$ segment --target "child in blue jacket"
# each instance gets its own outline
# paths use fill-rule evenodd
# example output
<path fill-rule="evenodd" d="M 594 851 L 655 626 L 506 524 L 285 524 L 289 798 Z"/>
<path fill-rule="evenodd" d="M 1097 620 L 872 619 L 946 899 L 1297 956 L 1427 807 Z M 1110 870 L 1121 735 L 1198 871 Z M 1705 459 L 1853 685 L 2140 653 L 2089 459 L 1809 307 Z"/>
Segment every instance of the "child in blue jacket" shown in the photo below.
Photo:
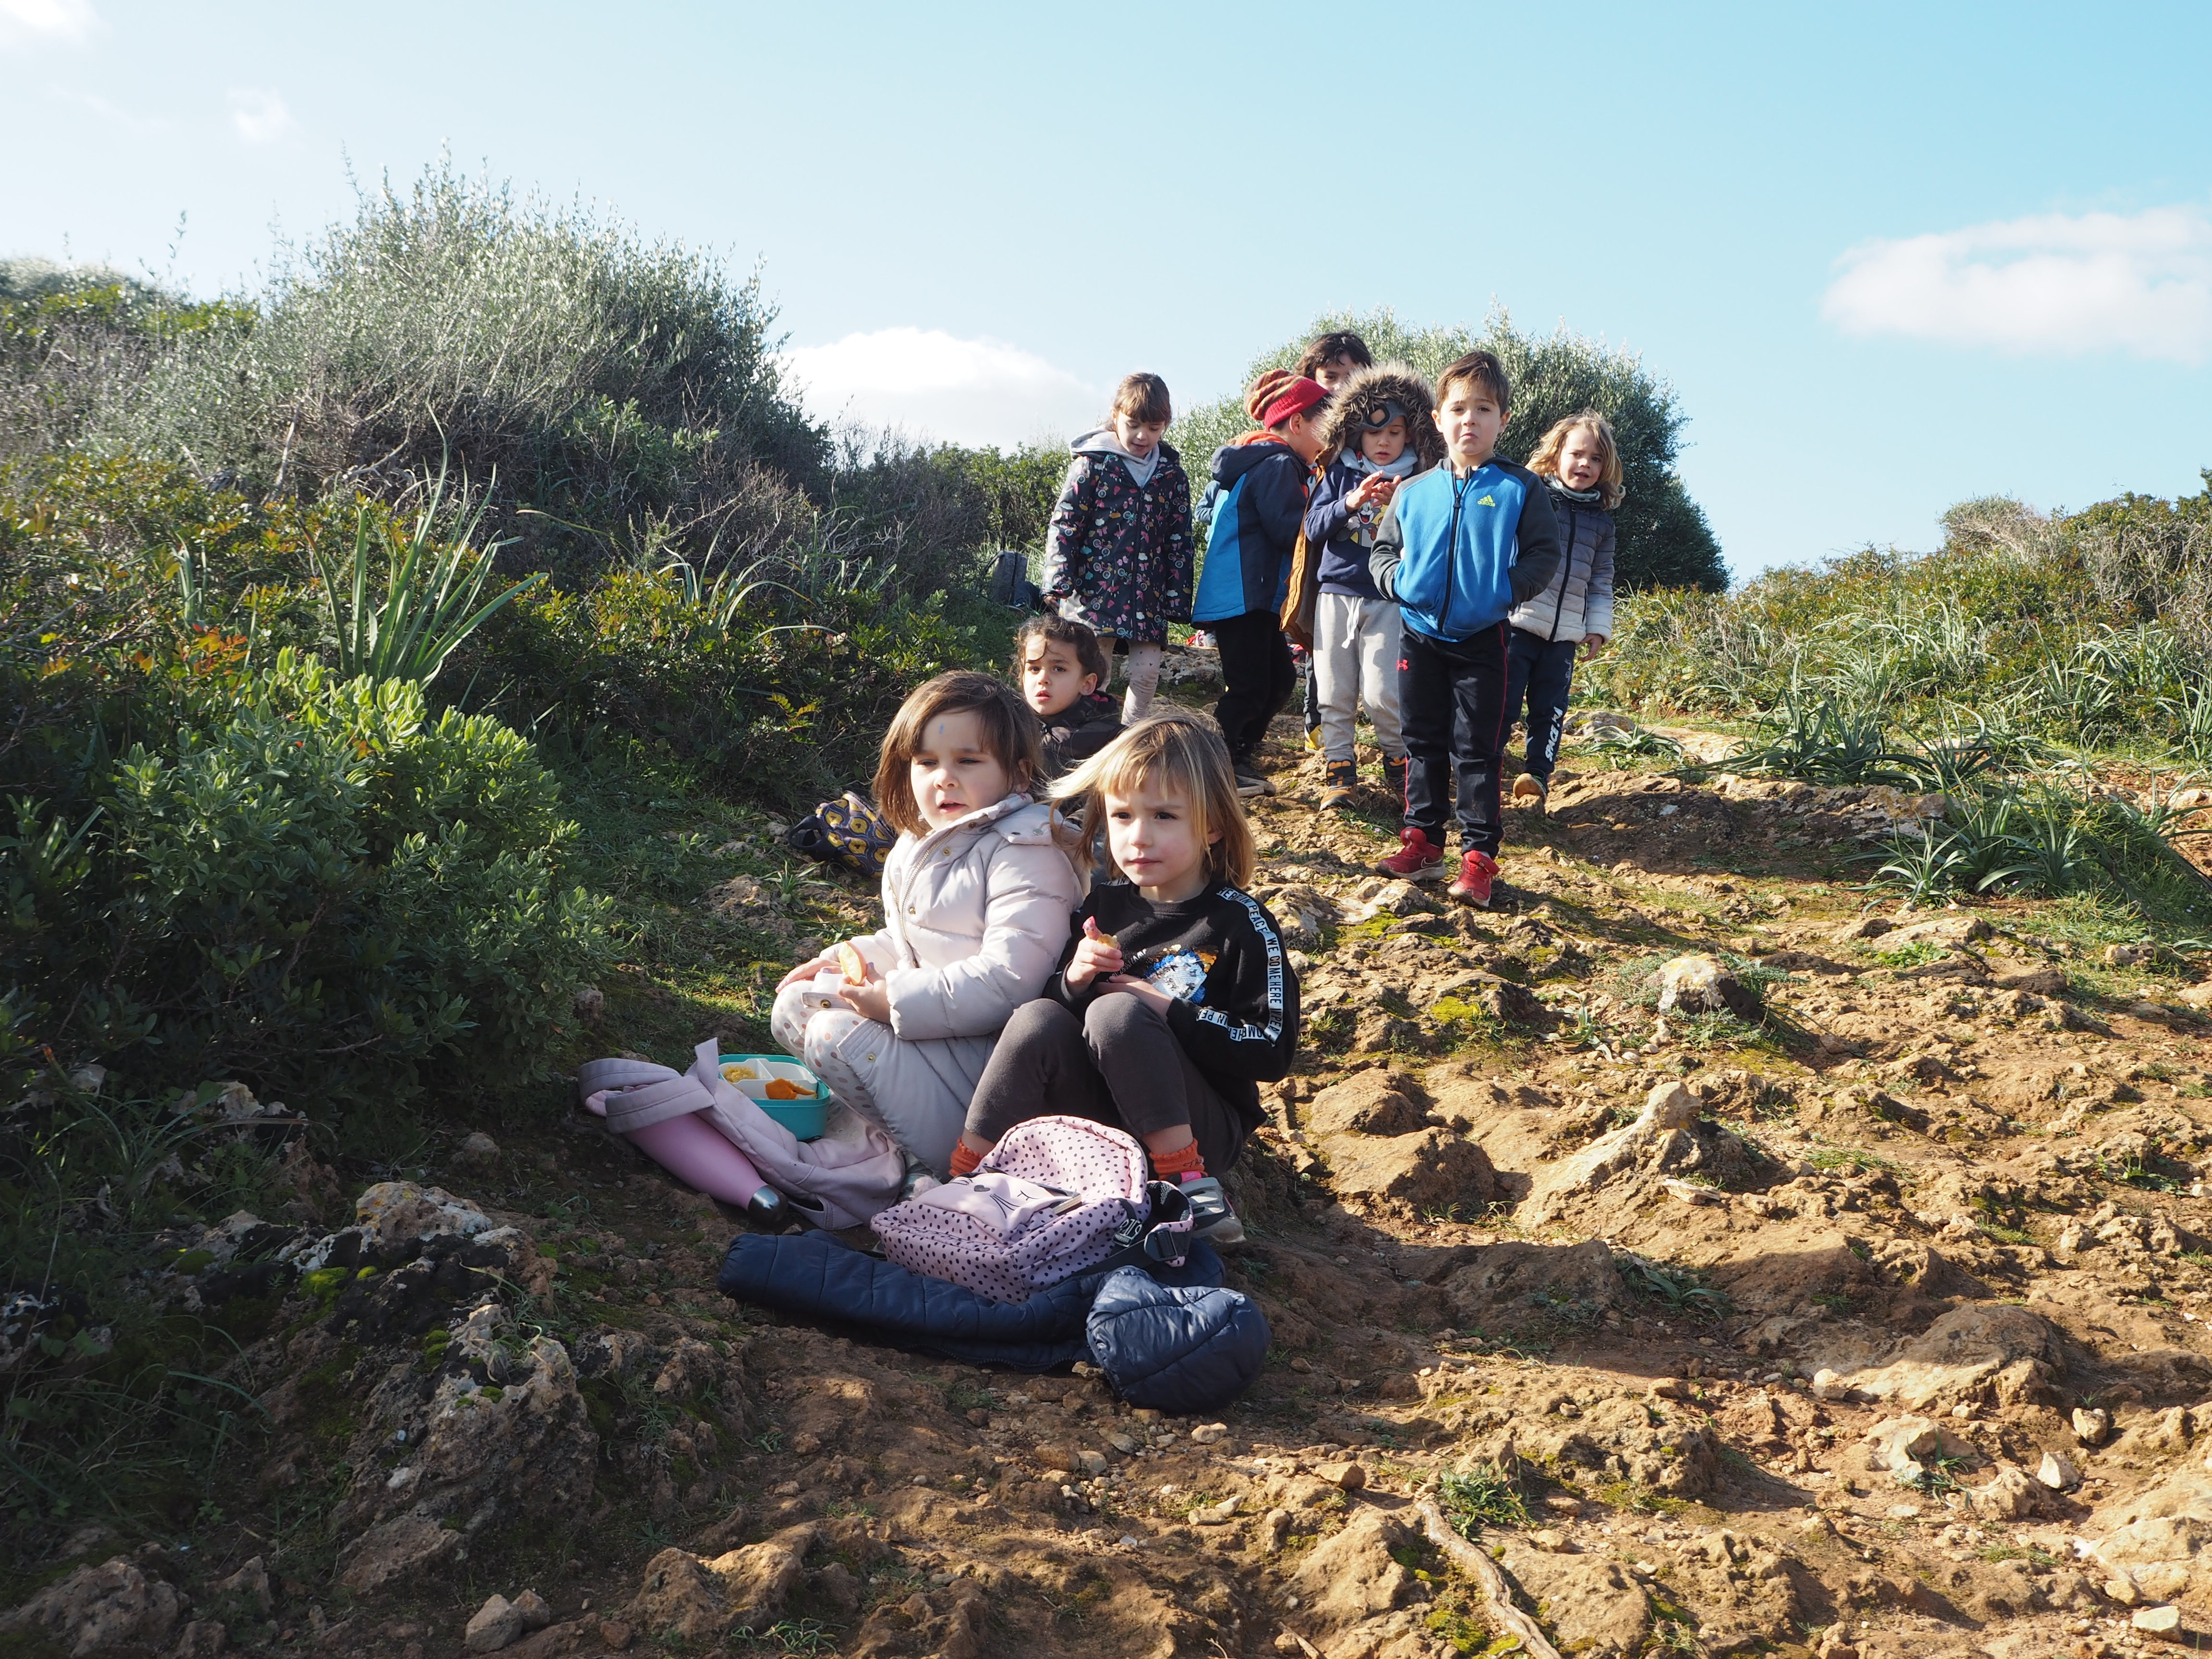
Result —
<path fill-rule="evenodd" d="M 1448 890 L 1454 897 L 1486 907 L 1491 898 L 1501 838 L 1499 778 L 1507 721 L 1508 614 L 1552 581 L 1560 557 L 1554 514 L 1543 482 L 1522 466 L 1497 459 L 1494 449 L 1510 414 L 1510 383 L 1495 355 L 1477 349 L 1452 362 L 1438 380 L 1435 414 L 1449 462 L 1400 484 L 1377 530 L 1370 570 L 1382 595 L 1399 603 L 1403 629 L 1399 673 L 1401 714 L 1409 763 L 1401 849 L 1379 865 L 1385 873 L 1413 880 L 1436 880 L 1443 872 L 1444 814 L 1455 794 L 1463 846 L 1461 865 Z"/>
<path fill-rule="evenodd" d="M 1224 690 L 1214 712 L 1231 755 L 1240 795 L 1248 798 L 1274 792 L 1257 763 L 1257 751 L 1273 718 L 1286 705 L 1295 684 L 1294 665 L 1279 620 L 1292 552 L 1304 520 L 1313 466 L 1322 449 L 1324 390 L 1314 380 L 1271 369 L 1253 384 L 1245 402 L 1257 428 L 1218 450 L 1212 459 L 1209 539 L 1192 610 L 1193 622 L 1211 630 L 1218 644 Z"/>

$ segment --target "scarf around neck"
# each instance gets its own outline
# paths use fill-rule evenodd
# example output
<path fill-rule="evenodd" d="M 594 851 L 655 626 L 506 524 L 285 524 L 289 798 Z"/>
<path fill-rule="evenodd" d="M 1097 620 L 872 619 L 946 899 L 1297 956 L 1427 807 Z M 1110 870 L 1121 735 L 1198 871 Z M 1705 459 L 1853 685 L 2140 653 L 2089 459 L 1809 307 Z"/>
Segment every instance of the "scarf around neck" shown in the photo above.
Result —
<path fill-rule="evenodd" d="M 1403 478 L 1412 475 L 1419 466 L 1419 455 L 1410 446 L 1389 464 L 1378 465 L 1370 460 L 1354 447 L 1346 448 L 1340 458 L 1348 469 L 1358 475 L 1377 475 L 1387 477 Z"/>
<path fill-rule="evenodd" d="M 1595 505 L 1601 499 L 1602 486 L 1584 491 L 1572 489 L 1554 476 L 1546 480 L 1548 488 L 1554 493 L 1579 504 Z"/>

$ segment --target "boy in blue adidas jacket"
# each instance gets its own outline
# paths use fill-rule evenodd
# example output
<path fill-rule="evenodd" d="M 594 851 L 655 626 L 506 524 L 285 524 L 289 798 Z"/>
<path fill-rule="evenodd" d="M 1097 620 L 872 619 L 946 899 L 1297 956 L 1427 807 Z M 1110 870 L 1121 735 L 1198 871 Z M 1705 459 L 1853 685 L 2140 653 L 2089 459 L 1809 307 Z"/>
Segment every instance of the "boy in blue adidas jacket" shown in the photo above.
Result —
<path fill-rule="evenodd" d="M 1455 789 L 1463 857 L 1448 890 L 1453 896 L 1485 907 L 1490 902 L 1501 838 L 1499 778 L 1507 726 L 1507 615 L 1547 585 L 1557 574 L 1560 551 L 1549 495 L 1536 475 L 1493 453 L 1510 413 L 1509 380 L 1494 354 L 1477 349 L 1449 365 L 1437 383 L 1435 418 L 1446 442 L 1448 462 L 1400 485 L 1377 530 L 1370 568 L 1382 593 L 1400 604 L 1403 627 L 1398 672 L 1401 719 L 1409 761 L 1401 850 L 1379 863 L 1383 872 L 1407 879 L 1434 880 L 1444 872 L 1444 817 Z"/>
<path fill-rule="evenodd" d="M 1256 428 L 1215 452 L 1206 499 L 1211 515 L 1207 547 L 1191 611 L 1194 622 L 1212 630 L 1217 642 L 1224 690 L 1214 712 L 1231 757 L 1240 797 L 1274 793 L 1256 755 L 1273 717 L 1285 706 L 1295 685 L 1294 665 L 1279 622 L 1293 551 L 1304 520 L 1314 464 L 1322 447 L 1324 390 L 1313 380 L 1273 369 L 1261 376 L 1247 393 L 1247 410 Z"/>

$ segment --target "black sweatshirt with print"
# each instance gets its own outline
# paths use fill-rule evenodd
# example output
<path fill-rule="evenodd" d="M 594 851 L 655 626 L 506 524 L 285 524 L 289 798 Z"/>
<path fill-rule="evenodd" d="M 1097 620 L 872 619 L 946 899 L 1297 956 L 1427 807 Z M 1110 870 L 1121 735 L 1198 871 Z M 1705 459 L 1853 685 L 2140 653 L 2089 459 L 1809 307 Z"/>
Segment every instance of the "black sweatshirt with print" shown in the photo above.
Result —
<path fill-rule="evenodd" d="M 1256 1084 L 1287 1075 L 1297 1046 L 1299 1026 L 1298 983 L 1273 920 L 1260 902 L 1227 883 L 1215 884 L 1188 901 L 1154 904 L 1127 882 L 1097 882 L 1074 918 L 1073 933 L 1044 994 L 1080 1015 L 1098 993 L 1099 980 L 1079 992 L 1068 988 L 1064 973 L 1083 934 L 1083 918 L 1094 916 L 1102 933 L 1113 936 L 1124 957 L 1124 974 L 1145 980 L 1173 998 L 1168 1024 L 1194 1065 L 1250 1127 L 1264 1121 Z"/>

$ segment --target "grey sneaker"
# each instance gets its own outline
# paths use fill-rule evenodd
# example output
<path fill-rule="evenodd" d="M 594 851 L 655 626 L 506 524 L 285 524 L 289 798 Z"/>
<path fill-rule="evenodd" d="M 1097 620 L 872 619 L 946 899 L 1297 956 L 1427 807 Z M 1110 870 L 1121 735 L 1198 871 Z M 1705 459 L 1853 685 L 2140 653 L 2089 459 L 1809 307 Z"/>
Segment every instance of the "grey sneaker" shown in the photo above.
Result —
<path fill-rule="evenodd" d="M 1276 787 L 1250 760 L 1237 757 L 1232 763 L 1239 796 L 1247 799 L 1274 794 Z"/>
<path fill-rule="evenodd" d="M 1243 1243 L 1246 1236 L 1242 1224 L 1229 1204 L 1218 1179 L 1210 1176 L 1182 1182 L 1181 1190 L 1190 1205 L 1193 1216 L 1192 1233 L 1218 1248 Z"/>

